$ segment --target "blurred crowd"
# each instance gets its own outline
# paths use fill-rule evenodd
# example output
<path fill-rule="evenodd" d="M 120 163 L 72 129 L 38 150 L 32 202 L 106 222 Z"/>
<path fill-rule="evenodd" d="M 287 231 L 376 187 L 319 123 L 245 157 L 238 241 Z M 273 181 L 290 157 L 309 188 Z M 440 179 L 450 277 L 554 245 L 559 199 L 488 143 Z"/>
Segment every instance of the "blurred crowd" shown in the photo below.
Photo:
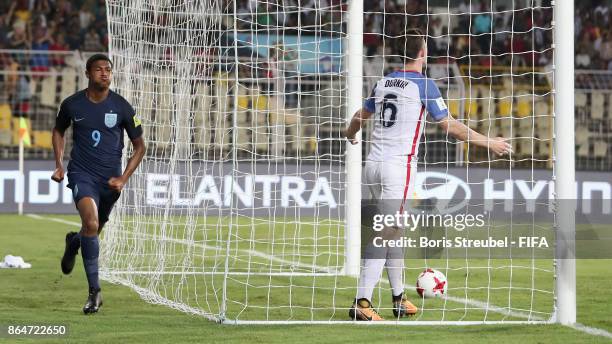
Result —
<path fill-rule="evenodd" d="M 495 7 L 490 9 L 491 1 L 461 0 L 453 1 L 447 12 L 454 14 L 450 16 L 429 13 L 426 1 L 406 0 L 364 1 L 364 45 L 367 56 L 384 55 L 399 61 L 403 48 L 386 45 L 384 37 L 401 35 L 405 27 L 417 27 L 428 33 L 429 54 L 435 59 L 446 59 L 463 64 L 490 66 L 501 65 L 545 66 L 551 62 L 552 56 L 551 0 L 515 0 L 512 8 L 509 2 L 495 2 Z M 0 0 L 0 49 L 12 49 L 42 51 L 106 51 L 108 42 L 105 0 Z M 243 32 L 255 29 L 264 29 L 270 33 L 279 32 L 285 35 L 298 34 L 297 26 L 301 35 L 345 30 L 346 0 L 284 0 L 280 2 L 249 0 L 237 0 L 238 29 Z M 612 14 L 608 0 L 584 0 L 576 3 L 575 17 L 576 67 L 584 69 L 612 69 Z M 30 62 L 32 70 L 44 70 L 50 66 L 63 63 L 61 59 L 41 55 Z"/>
<path fill-rule="evenodd" d="M 490 9 L 490 1 L 461 1 L 453 2 L 457 6 L 443 10 L 437 14 L 428 12 L 427 3 L 422 1 L 409 1 L 402 3 L 396 0 L 381 2 L 366 2 L 365 13 L 364 45 L 368 56 L 385 54 L 400 63 L 404 46 L 395 46 L 387 44 L 386 37 L 396 37 L 401 35 L 405 28 L 416 27 L 428 34 L 428 51 L 431 62 L 455 62 L 459 64 L 481 65 L 485 67 L 498 66 L 545 66 L 552 60 L 552 31 L 550 25 L 552 17 L 552 10 L 544 0 L 540 7 L 533 7 L 529 4 L 519 5 L 525 1 L 517 1 L 513 9 L 502 5 Z"/>
<path fill-rule="evenodd" d="M 63 51 L 76 50 L 97 52 L 106 50 L 108 41 L 106 18 L 105 0 L 13 0 L 9 1 L 0 1 L 0 49 L 8 49 L 42 51 Z M 35 70 L 47 68 L 51 65 L 61 63 L 61 60 L 48 59 L 41 56 L 34 61 L 31 67 Z"/>
<path fill-rule="evenodd" d="M 552 61 L 553 34 L 551 24 L 553 14 L 551 0 L 521 0 L 492 2 L 488 0 L 452 0 L 450 8 L 445 8 L 440 12 L 451 12 L 451 16 L 428 9 L 428 1 L 406 0 L 380 0 L 376 1 L 364 1 L 364 43 L 366 55 L 370 57 L 385 55 L 393 62 L 401 62 L 404 48 L 386 44 L 385 37 L 400 36 L 405 28 L 417 27 L 428 34 L 429 55 L 434 59 L 444 59 L 461 64 L 481 65 L 485 67 L 500 66 L 539 67 L 549 65 Z M 305 35 L 316 33 L 320 35 L 345 30 L 346 1 L 336 0 L 284 0 L 280 2 L 268 2 L 252 0 L 238 0 L 238 27 L 241 32 L 260 30 L 271 34 L 284 35 L 300 34 Z M 575 19 L 576 45 L 576 67 L 584 69 L 612 69 L 612 14 L 608 0 L 584 0 L 576 3 Z M 301 31 L 292 29 L 299 26 Z"/>
<path fill-rule="evenodd" d="M 612 70 L 612 14 L 610 2 L 605 0 L 593 1 L 576 1 L 575 18 L 575 52 L 576 50 L 575 62 L 576 68 L 585 69 L 605 69 Z"/>

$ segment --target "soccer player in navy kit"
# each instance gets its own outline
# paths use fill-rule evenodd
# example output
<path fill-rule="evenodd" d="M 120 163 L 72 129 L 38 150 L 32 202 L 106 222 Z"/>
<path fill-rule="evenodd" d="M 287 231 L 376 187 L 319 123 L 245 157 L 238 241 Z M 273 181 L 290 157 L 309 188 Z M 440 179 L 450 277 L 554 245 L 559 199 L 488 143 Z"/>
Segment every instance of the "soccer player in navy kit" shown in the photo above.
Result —
<path fill-rule="evenodd" d="M 89 295 L 83 310 L 85 314 L 96 313 L 102 304 L 102 299 L 98 276 L 98 260 L 99 250 L 98 235 L 107 221 L 114 204 L 120 196 L 121 190 L 140 163 L 145 153 L 145 143 L 142 137 L 143 132 L 141 124 L 132 107 L 124 98 L 109 89 L 112 77 L 112 63 L 106 55 L 97 54 L 90 57 L 86 64 L 86 75 L 89 80 L 88 87 L 65 99 L 62 103 L 58 112 L 52 138 L 56 164 L 52 179 L 59 183 L 64 179 L 63 157 L 65 142 L 64 133 L 68 126 L 73 125 L 73 147 L 71 153 L 71 159 L 67 167 L 68 187 L 72 189 L 73 199 L 80 215 L 82 224 L 80 233 L 71 232 L 66 235 L 64 256 L 61 261 L 61 267 L 64 275 L 72 272 L 80 246 L 89 287 Z M 124 137 L 124 129 L 133 145 L 133 153 L 124 171 L 120 171 Z"/>

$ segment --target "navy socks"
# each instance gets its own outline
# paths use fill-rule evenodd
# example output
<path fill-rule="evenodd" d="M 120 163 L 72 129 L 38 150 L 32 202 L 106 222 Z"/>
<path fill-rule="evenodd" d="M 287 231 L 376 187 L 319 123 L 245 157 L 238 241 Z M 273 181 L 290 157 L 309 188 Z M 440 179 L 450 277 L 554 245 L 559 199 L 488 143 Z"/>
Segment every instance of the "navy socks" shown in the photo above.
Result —
<path fill-rule="evenodd" d="M 90 237 L 82 236 L 81 234 L 80 239 L 81 247 L 82 251 L 81 252 L 83 259 L 84 266 L 87 277 L 89 288 L 97 290 L 100 289 L 98 275 L 98 268 L 99 246 L 98 236 Z"/>

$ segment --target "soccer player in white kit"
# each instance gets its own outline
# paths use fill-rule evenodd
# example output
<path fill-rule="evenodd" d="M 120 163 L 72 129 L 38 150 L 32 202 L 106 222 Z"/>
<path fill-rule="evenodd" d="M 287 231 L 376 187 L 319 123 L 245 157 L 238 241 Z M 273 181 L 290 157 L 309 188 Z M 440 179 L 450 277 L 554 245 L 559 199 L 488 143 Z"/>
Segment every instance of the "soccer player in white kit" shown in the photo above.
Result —
<path fill-rule="evenodd" d="M 468 141 L 477 146 L 486 147 L 498 156 L 511 153 L 512 147 L 504 138 L 490 138 L 476 132 L 451 116 L 435 82 L 422 74 L 427 58 L 427 46 L 423 35 L 418 29 L 410 29 L 400 38 L 392 38 L 404 48 L 405 56 L 404 69 L 393 72 L 378 81 L 361 109 L 356 112 L 346 130 L 346 137 L 353 144 L 357 143 L 355 136 L 362 126 L 363 121 L 371 118 L 374 124 L 371 136 L 371 148 L 365 164 L 364 176 L 373 198 L 380 201 L 379 209 L 386 213 L 395 214 L 398 210 L 401 214 L 413 196 L 419 144 L 423 130 L 425 117 L 429 115 L 447 134 L 461 141 Z M 356 298 L 349 312 L 351 318 L 357 320 L 375 321 L 384 319 L 372 308 L 372 295 L 386 265 L 392 292 L 394 318 L 416 314 L 418 310 L 404 295 L 403 275 L 404 259 L 390 259 L 390 254 L 384 258 L 378 249 L 376 257 L 368 257 L 368 247 L 363 261 Z"/>

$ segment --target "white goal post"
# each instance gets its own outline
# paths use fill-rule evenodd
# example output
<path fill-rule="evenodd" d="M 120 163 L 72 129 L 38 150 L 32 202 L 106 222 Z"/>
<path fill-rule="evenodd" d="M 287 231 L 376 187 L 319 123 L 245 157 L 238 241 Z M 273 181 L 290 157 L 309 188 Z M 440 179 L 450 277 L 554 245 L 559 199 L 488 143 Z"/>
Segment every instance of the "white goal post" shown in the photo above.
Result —
<path fill-rule="evenodd" d="M 556 317 L 555 321 L 565 325 L 570 325 L 576 323 L 576 278 L 575 233 L 575 211 L 574 202 L 577 198 L 575 186 L 575 153 L 574 98 L 574 40 L 567 37 L 574 37 L 574 1 L 554 1 L 554 39 L 555 43 L 554 64 L 554 86 L 555 90 L 554 99 L 555 129 L 555 186 L 556 198 L 558 206 L 557 213 L 559 217 L 557 231 L 556 288 Z"/>
<path fill-rule="evenodd" d="M 114 64 L 114 88 L 132 104 L 143 123 L 148 149 L 142 164 L 130 180 L 101 240 L 101 278 L 133 288 L 144 300 L 227 324 L 353 324 L 347 313 L 355 297 L 363 255 L 363 201 L 368 197 L 361 171 L 370 142 L 368 123 L 358 135 L 359 143 L 353 146 L 344 140 L 344 128 L 362 104 L 375 80 L 400 67 L 405 52 L 386 43 L 398 26 L 421 26 L 431 47 L 429 64 L 423 73 L 436 82 L 451 113 L 466 125 L 490 137 L 507 136 L 516 152 L 502 159 L 451 138 L 428 117 L 424 117 L 414 199 L 426 205 L 429 198 L 465 199 L 471 210 L 486 209 L 485 225 L 473 238 L 489 237 L 501 232 L 553 238 L 551 248 L 522 250 L 437 250 L 408 255 L 404 270 L 406 294 L 420 309 L 411 320 L 390 317 L 389 286 L 384 275 L 375 289 L 373 304 L 386 320 L 379 324 L 420 325 L 576 323 L 574 184 L 574 102 L 573 1 L 522 0 L 488 1 L 483 9 L 468 1 L 462 7 L 452 1 L 406 1 L 396 7 L 355 0 L 278 1 L 220 0 L 107 0 L 110 54 Z M 415 291 L 416 276 L 426 267 L 441 270 L 449 280 L 448 296 L 437 299 L 420 299 Z M 524 195 L 537 193 L 534 203 L 551 208 L 552 223 L 544 223 L 534 215 L 493 215 L 488 206 L 529 208 L 529 200 L 508 198 L 516 190 Z M 508 44 L 508 51 L 497 51 L 502 44 Z M 531 28 L 521 22 L 530 16 Z"/>

